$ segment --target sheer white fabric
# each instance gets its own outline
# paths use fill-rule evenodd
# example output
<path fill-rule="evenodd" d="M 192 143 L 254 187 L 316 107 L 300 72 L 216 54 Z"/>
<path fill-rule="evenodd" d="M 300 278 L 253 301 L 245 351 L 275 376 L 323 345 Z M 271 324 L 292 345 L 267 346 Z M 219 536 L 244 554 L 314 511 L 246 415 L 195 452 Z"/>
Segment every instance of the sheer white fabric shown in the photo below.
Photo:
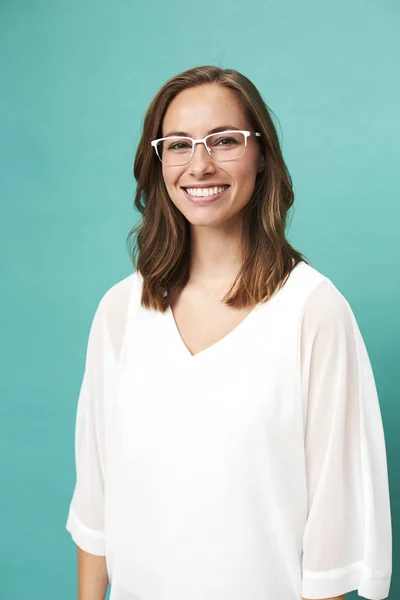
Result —
<path fill-rule="evenodd" d="M 324 282 L 317 287 L 308 299 L 303 318 L 301 344 L 302 393 L 307 402 L 307 424 L 305 438 L 308 498 L 308 517 L 303 538 L 303 582 L 302 595 L 307 598 L 323 598 L 325 593 L 333 597 L 358 588 L 358 595 L 368 598 L 382 598 L 388 595 L 392 546 L 387 467 L 383 428 L 375 383 L 365 345 L 358 326 L 348 303 L 330 282 Z"/>
<path fill-rule="evenodd" d="M 274 320 L 280 324 L 275 335 L 271 326 L 272 344 L 289 343 L 293 331 L 293 371 L 280 378 L 282 389 L 293 389 L 299 407 L 281 422 L 282 396 L 276 406 L 276 425 L 291 423 L 275 441 L 273 459 L 269 451 L 264 477 L 276 472 L 281 479 L 261 482 L 263 486 L 270 485 L 271 505 L 278 533 L 285 540 L 285 523 L 293 523 L 293 539 L 279 545 L 282 569 L 289 569 L 286 581 L 260 583 L 251 599 L 276 600 L 273 593 L 288 599 L 333 597 L 354 590 L 367 599 L 378 600 L 388 597 L 391 575 L 392 541 L 387 468 L 383 427 L 374 379 L 364 342 L 349 304 L 332 283 L 305 263 L 301 263 L 274 303 Z M 104 498 L 111 497 L 111 475 L 107 475 L 108 454 L 117 442 L 110 426 L 114 414 L 122 349 L 127 340 L 128 311 L 135 290 L 139 289 L 137 274 L 133 274 L 109 289 L 99 304 L 90 330 L 84 375 L 77 409 L 75 446 L 77 479 L 68 514 L 67 529 L 78 546 L 93 554 L 106 555 L 113 600 L 229 600 L 237 600 L 229 586 L 224 590 L 219 579 L 210 580 L 207 594 L 198 582 L 193 581 L 193 589 L 176 586 L 154 596 L 151 587 L 127 591 L 116 579 L 115 541 L 108 543 L 112 525 L 105 526 L 105 514 L 116 510 L 109 498 L 107 511 Z M 250 348 L 256 343 L 255 332 L 269 336 L 261 309 L 253 318 L 253 328 L 243 326 L 226 344 L 214 345 L 213 360 L 221 358 L 223 353 L 238 352 L 237 342 Z M 267 391 L 266 382 L 269 373 L 282 368 L 284 349 L 268 352 L 268 369 L 259 373 L 260 388 Z M 180 378 L 188 377 L 186 386 L 196 386 L 208 368 L 206 351 L 196 367 L 180 372 Z M 278 557 L 265 566 L 265 579 L 279 577 Z M 142 331 L 150 322 L 150 312 L 143 311 Z M 290 482 L 298 482 L 298 493 L 288 494 Z M 193 555 L 198 556 L 208 551 L 194 544 Z M 261 511 L 251 517 L 260 520 L 260 529 L 265 521 Z M 215 505 L 215 511 L 229 511 L 226 501 L 224 506 Z M 274 420 L 273 402 L 267 417 Z M 123 560 L 128 570 L 130 558 L 128 554 Z M 275 384 L 269 393 L 280 394 Z M 171 330 L 159 328 L 161 337 Z M 249 464 L 257 460 L 249 451 Z M 242 580 L 242 596 L 248 590 Z M 152 367 L 156 379 L 157 361 Z M 252 390 L 259 381 L 253 377 Z M 314 280 L 312 284 L 305 284 L 308 277 Z M 282 329 L 287 322 L 288 332 Z M 239 381 L 237 389 L 244 389 Z"/>
<path fill-rule="evenodd" d="M 127 317 L 128 306 L 132 283 L 132 275 L 110 288 L 101 300 L 93 318 L 89 334 L 84 372 L 76 414 L 75 443 L 76 484 L 69 511 L 67 527 L 77 545 L 88 552 L 97 555 L 105 555 L 104 506 L 105 454 L 106 429 L 105 423 L 108 406 L 107 400 L 115 398 L 117 366 L 120 356 Z"/>

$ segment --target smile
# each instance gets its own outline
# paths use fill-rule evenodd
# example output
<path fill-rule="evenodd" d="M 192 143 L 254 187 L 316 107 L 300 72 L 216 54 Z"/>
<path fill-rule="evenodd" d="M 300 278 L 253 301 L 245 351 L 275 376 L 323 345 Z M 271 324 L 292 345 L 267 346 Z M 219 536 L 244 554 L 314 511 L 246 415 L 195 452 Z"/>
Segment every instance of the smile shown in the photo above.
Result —
<path fill-rule="evenodd" d="M 225 189 L 229 186 L 226 185 L 222 186 L 206 188 L 195 188 L 197 187 L 191 188 L 184 188 L 191 196 L 202 197 L 206 197 L 218 194 L 225 190 Z"/>
<path fill-rule="evenodd" d="M 229 185 L 220 186 L 207 188 L 182 188 L 184 191 L 187 198 L 193 203 L 199 205 L 209 204 L 221 198 L 230 187 Z"/>

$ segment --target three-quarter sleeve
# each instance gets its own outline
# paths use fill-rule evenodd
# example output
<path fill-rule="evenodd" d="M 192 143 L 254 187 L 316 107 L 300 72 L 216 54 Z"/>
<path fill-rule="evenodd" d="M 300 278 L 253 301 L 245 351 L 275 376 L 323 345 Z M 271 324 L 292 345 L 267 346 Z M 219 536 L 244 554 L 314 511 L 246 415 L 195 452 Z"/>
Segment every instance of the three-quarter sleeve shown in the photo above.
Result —
<path fill-rule="evenodd" d="M 301 382 L 305 411 L 305 454 L 308 502 L 306 523 L 303 536 L 302 573 L 302 597 L 312 599 L 334 597 L 358 589 L 358 595 L 371 600 L 380 600 L 388 597 L 392 568 L 392 532 L 386 452 L 383 425 L 374 377 L 366 348 L 354 315 L 347 301 L 329 280 L 324 280 L 311 293 L 305 305 L 301 329 Z"/>
<path fill-rule="evenodd" d="M 104 319 L 102 315 L 102 303 L 101 301 L 92 322 L 87 347 L 85 368 L 78 401 L 75 429 L 75 454 L 76 482 L 69 510 L 66 527 L 76 544 L 85 551 L 97 555 L 105 555 L 104 514 L 104 456 L 105 452 L 104 443 L 105 436 L 104 425 L 104 387 L 102 382 L 104 375 Z"/>

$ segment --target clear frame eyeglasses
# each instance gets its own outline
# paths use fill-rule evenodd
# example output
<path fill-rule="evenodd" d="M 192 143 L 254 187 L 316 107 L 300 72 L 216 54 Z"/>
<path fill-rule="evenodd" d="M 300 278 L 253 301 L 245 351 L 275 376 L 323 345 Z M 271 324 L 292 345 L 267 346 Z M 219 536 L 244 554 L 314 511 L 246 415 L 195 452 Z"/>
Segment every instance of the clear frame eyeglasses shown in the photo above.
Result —
<path fill-rule="evenodd" d="M 193 156 L 196 144 L 203 143 L 209 154 L 212 158 L 218 161 L 225 161 L 236 160 L 242 157 L 247 147 L 247 140 L 250 135 L 261 137 L 261 133 L 244 130 L 226 130 L 216 133 L 210 134 L 201 139 L 196 140 L 192 138 L 184 136 L 170 136 L 165 138 L 161 138 L 151 141 L 159 160 L 167 166 L 181 166 L 189 163 Z"/>

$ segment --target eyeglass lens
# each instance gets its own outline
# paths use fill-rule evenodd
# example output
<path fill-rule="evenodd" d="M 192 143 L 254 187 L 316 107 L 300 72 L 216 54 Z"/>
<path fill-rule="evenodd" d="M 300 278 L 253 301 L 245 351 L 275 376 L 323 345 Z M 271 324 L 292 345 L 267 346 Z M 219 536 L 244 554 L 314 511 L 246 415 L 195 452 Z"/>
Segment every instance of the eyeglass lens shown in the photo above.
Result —
<path fill-rule="evenodd" d="M 229 132 L 228 134 L 218 133 L 210 135 L 206 141 L 212 157 L 217 160 L 221 161 L 239 158 L 243 155 L 246 145 L 245 135 L 240 132 Z M 184 137 L 172 136 L 157 143 L 157 152 L 162 162 L 167 165 L 182 165 L 188 163 L 191 159 L 193 143 L 191 139 Z"/>

